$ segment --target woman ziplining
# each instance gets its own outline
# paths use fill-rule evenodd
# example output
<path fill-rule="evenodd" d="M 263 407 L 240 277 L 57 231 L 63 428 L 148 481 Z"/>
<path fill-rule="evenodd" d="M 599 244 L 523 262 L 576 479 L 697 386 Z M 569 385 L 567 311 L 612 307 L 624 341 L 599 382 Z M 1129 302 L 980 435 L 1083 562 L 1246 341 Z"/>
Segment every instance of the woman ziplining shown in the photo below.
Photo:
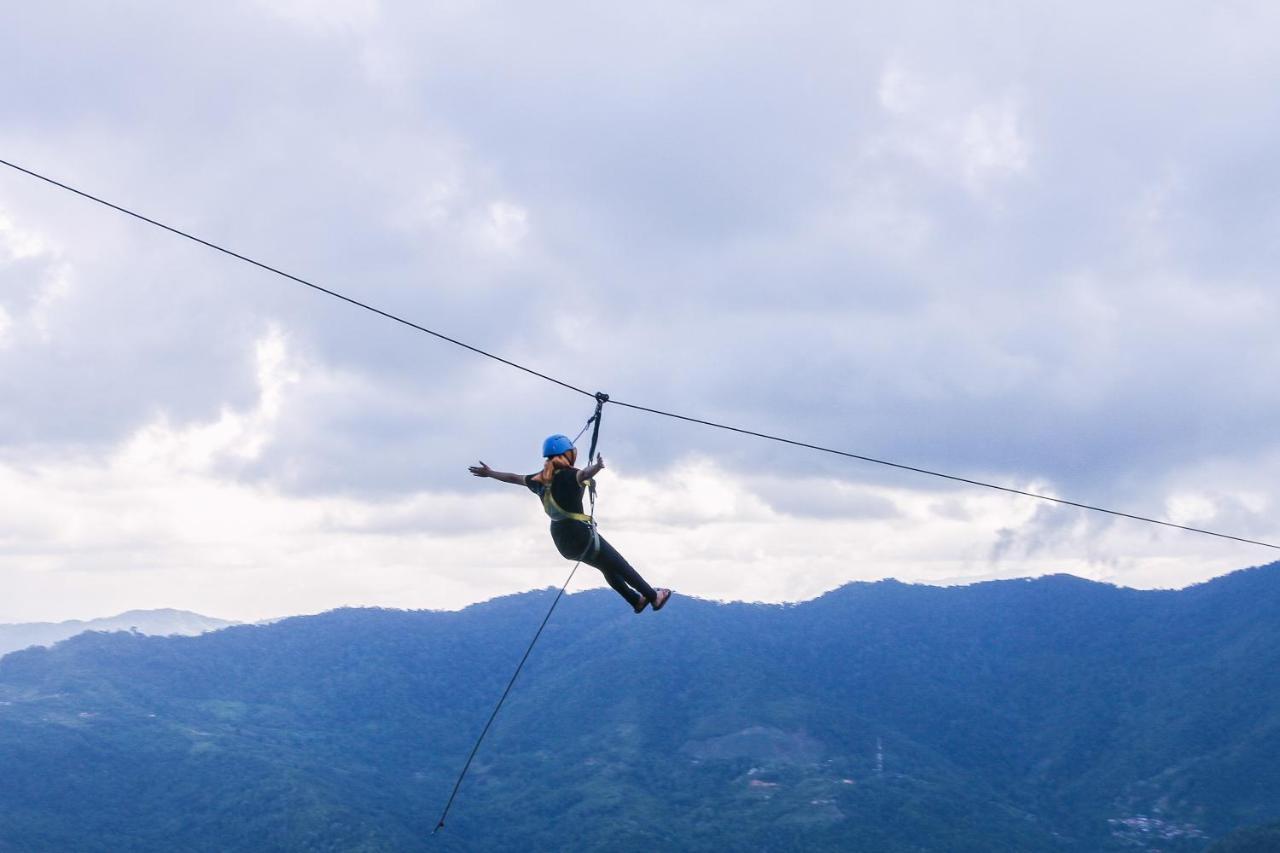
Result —
<path fill-rule="evenodd" d="M 550 518 L 550 533 L 559 553 L 568 560 L 577 560 L 600 570 L 608 584 L 626 600 L 637 615 L 650 605 L 654 611 L 662 609 L 672 593 L 669 589 L 651 587 L 614 547 L 597 532 L 593 518 L 583 512 L 583 490 L 605 466 L 601 455 L 584 469 L 574 468 L 577 452 L 572 440 L 558 433 L 549 437 L 543 442 L 544 467 L 538 474 L 526 475 L 495 471 L 482 461 L 468 470 L 474 475 L 526 487 L 541 498 L 544 510 Z"/>
<path fill-rule="evenodd" d="M 469 469 L 473 475 L 527 487 L 541 498 L 544 508 L 551 520 L 551 533 L 558 550 L 566 559 L 575 560 L 573 568 L 557 593 L 475 743 L 453 787 L 433 834 L 445 827 L 445 820 L 476 754 L 580 564 L 585 563 L 599 569 L 612 587 L 629 602 L 637 615 L 650 605 L 656 611 L 663 607 L 671 595 L 671 590 L 651 588 L 616 550 L 598 534 L 593 516 L 595 503 L 595 484 L 592 478 L 604 468 L 603 458 L 596 453 L 603 408 L 610 398 L 607 394 L 597 391 L 595 412 L 579 434 L 578 438 L 594 425 L 588 455 L 596 460 L 581 472 L 573 466 L 576 460 L 575 440 L 559 434 L 548 437 L 543 444 L 544 466 L 538 474 L 524 475 L 495 471 L 482 461 Z M 583 512 L 582 493 L 590 485 L 592 515 Z"/>

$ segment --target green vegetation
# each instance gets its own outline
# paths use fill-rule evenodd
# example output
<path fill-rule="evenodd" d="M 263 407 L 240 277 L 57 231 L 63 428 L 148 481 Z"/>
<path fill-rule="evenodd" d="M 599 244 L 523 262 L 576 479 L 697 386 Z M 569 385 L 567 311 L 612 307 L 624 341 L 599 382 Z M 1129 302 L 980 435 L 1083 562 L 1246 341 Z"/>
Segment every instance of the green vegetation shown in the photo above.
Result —
<path fill-rule="evenodd" d="M 1236 831 L 1209 848 L 1209 853 L 1275 853 L 1280 850 L 1280 823 L 1274 823 L 1263 826 L 1246 828 Z"/>
<path fill-rule="evenodd" d="M 681 598 L 660 614 L 633 615 L 606 590 L 572 596 L 561 605 L 468 777 L 446 830 L 428 843 L 439 850 L 1085 851 L 1120 850 L 1202 851 L 1238 827 L 1280 819 L 1280 574 L 1280 563 L 1179 592 L 1138 592 L 1062 576 L 943 589 L 888 582 L 850 585 L 801 606 L 725 605 Z M 88 633 L 52 648 L 17 652 L 0 660 L 0 850 L 422 850 L 458 769 L 550 599 L 542 592 L 499 599 L 456 613 L 348 610 L 188 638 Z"/>

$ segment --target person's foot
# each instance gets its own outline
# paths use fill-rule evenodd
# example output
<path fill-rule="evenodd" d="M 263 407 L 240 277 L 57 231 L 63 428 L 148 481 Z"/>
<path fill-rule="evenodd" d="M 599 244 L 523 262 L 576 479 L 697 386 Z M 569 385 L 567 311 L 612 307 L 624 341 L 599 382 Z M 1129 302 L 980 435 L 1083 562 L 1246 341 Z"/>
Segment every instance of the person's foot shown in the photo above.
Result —
<path fill-rule="evenodd" d="M 637 603 L 633 604 L 633 609 L 636 614 L 641 614 L 650 603 L 647 599 L 641 598 Z"/>
<path fill-rule="evenodd" d="M 670 597 L 672 593 L 670 589 L 663 588 L 656 590 L 656 597 L 652 603 L 652 607 L 655 612 L 661 609 Z"/>

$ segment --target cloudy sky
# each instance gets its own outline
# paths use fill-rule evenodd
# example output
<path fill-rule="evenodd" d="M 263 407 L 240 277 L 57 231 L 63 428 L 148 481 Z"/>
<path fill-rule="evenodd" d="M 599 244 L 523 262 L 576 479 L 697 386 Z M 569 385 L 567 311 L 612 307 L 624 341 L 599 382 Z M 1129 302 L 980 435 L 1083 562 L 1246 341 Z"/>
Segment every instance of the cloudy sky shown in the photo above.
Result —
<path fill-rule="evenodd" d="M 1280 542 L 1280 164 L 1280 8 L 1272 3 L 528 3 L 235 0 L 213 4 L 55 2 L 18 4 L 0 30 L 0 155 L 570 382 L 617 398 L 915 465 L 1260 539 Z M 545 434 L 578 431 L 592 401 L 376 317 L 3 169 L 0 202 L 0 621 L 84 618 L 136 607 L 177 607 L 245 620 L 352 605 L 446 608 L 564 580 L 539 505 L 527 492 L 466 474 L 479 458 L 502 470 L 535 471 Z M 800 600 L 858 578 L 953 583 L 1064 571 L 1134 587 L 1176 587 L 1275 559 L 1275 551 L 1085 513 L 608 407 L 602 439 L 601 529 L 653 583 L 711 599 Z"/>

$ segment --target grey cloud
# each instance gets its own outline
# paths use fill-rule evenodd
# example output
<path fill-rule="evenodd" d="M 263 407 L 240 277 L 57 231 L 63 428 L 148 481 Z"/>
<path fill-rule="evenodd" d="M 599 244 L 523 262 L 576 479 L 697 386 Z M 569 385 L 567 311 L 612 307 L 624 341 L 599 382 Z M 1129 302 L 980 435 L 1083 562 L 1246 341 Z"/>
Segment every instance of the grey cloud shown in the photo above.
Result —
<path fill-rule="evenodd" d="M 902 515 L 893 502 L 881 496 L 830 487 L 826 483 L 798 480 L 774 482 L 758 490 L 759 497 L 777 511 L 801 517 L 824 519 L 859 520 L 896 518 Z"/>

